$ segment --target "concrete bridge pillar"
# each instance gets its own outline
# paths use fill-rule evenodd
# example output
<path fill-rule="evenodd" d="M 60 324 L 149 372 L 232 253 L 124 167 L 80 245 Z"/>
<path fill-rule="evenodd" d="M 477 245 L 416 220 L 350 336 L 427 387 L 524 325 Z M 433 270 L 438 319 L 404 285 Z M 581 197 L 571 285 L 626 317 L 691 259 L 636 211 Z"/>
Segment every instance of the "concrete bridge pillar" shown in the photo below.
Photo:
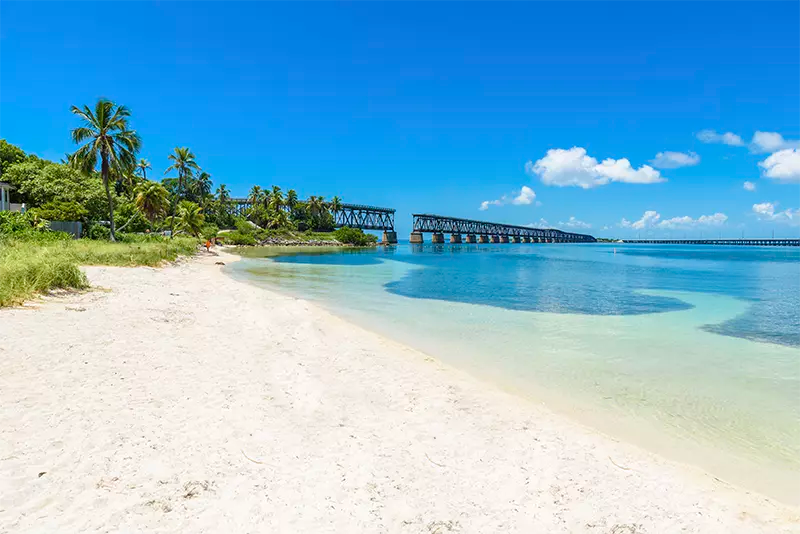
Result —
<path fill-rule="evenodd" d="M 476 243 L 476 236 L 472 234 L 467 234 L 465 237 L 465 242 L 468 243 Z"/>
<path fill-rule="evenodd" d="M 491 235 L 493 236 L 490 236 L 490 242 L 493 243 L 499 243 L 500 241 L 500 240 L 499 236 L 495 235 Z"/>
<path fill-rule="evenodd" d="M 528 243 L 530 238 L 523 236 L 521 237 L 520 238 L 520 243 Z"/>
<path fill-rule="evenodd" d="M 522 242 L 522 238 L 518 236 L 512 236 L 511 238 L 511 242 L 514 243 L 520 243 Z"/>
<path fill-rule="evenodd" d="M 462 243 L 462 238 L 460 234 L 451 234 L 450 239 L 450 243 L 458 244 Z"/>
<path fill-rule="evenodd" d="M 397 244 L 398 240 L 397 239 L 397 233 L 393 231 L 384 231 L 383 234 L 383 239 L 382 243 L 385 244 Z"/>
<path fill-rule="evenodd" d="M 420 232 L 412 232 L 410 236 L 409 241 L 411 244 L 420 244 L 424 242 L 423 238 L 423 234 Z"/>
<path fill-rule="evenodd" d="M 480 235 L 478 239 L 478 243 L 489 243 L 489 237 L 485 235 Z"/>
<path fill-rule="evenodd" d="M 444 235 L 441 233 L 436 232 L 432 234 L 431 241 L 433 243 L 444 243 Z"/>
<path fill-rule="evenodd" d="M 509 243 L 509 236 L 505 235 L 501 235 L 499 238 L 500 243 Z"/>

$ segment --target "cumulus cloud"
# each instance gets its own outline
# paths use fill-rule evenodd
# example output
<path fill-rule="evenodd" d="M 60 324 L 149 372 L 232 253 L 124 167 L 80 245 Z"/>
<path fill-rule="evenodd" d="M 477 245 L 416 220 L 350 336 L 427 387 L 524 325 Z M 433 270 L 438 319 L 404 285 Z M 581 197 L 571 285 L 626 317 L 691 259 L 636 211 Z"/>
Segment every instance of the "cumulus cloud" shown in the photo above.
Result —
<path fill-rule="evenodd" d="M 546 229 L 550 228 L 551 226 L 544 218 L 540 218 L 540 220 L 539 221 L 526 224 L 525 226 L 533 228 L 537 228 Z"/>
<path fill-rule="evenodd" d="M 773 153 L 783 150 L 800 148 L 800 140 L 790 140 L 784 139 L 782 135 L 776 132 L 768 132 L 756 131 L 754 134 L 750 144 L 750 151 L 757 153 Z"/>
<path fill-rule="evenodd" d="M 693 152 L 686 153 L 680 152 L 665 151 L 657 153 L 654 159 L 650 161 L 653 167 L 664 169 L 670 169 L 697 165 L 700 161 L 700 156 Z"/>
<path fill-rule="evenodd" d="M 616 182 L 647 184 L 666 181 L 659 172 L 648 165 L 643 165 L 637 169 L 633 168 L 628 159 L 624 158 L 616 160 L 609 157 L 600 163 L 593 157 L 589 156 L 583 147 L 574 147 L 570 149 L 549 149 L 545 156 L 535 162 L 528 161 L 525 166 L 526 172 L 531 175 L 538 176 L 543 184 L 557 186 L 575 186 L 587 189 Z"/>
<path fill-rule="evenodd" d="M 774 153 L 758 164 L 761 168 L 764 176 L 775 180 L 779 182 L 790 183 L 800 183 L 800 150 L 796 149 L 785 149 Z"/>
<path fill-rule="evenodd" d="M 719 133 L 713 130 L 707 129 L 701 131 L 696 134 L 697 139 L 704 143 L 717 144 L 723 144 L 731 146 L 744 146 L 745 143 L 741 137 L 731 132 Z"/>
<path fill-rule="evenodd" d="M 636 221 L 631 222 L 623 218 L 619 224 L 620 227 L 626 228 L 630 228 L 639 230 L 653 226 L 659 221 L 660 215 L 657 211 L 649 210 L 644 212 L 643 217 Z"/>
<path fill-rule="evenodd" d="M 625 228 L 640 230 L 651 228 L 666 229 L 687 229 L 701 226 L 710 227 L 720 226 L 726 223 L 728 219 L 727 215 L 718 212 L 711 215 L 703 215 L 695 219 L 690 216 L 681 216 L 668 219 L 661 219 L 661 215 L 657 211 L 650 210 L 645 212 L 639 220 L 631 222 L 624 218 L 621 221 L 618 226 Z"/>
<path fill-rule="evenodd" d="M 689 216 L 676 217 L 669 219 L 662 220 L 656 225 L 660 228 L 670 229 L 687 228 L 691 228 L 699 226 L 722 226 L 729 218 L 723 213 L 718 213 L 711 215 L 703 215 L 696 219 Z"/>
<path fill-rule="evenodd" d="M 563 227 L 574 228 L 589 229 L 592 225 L 589 223 L 584 222 L 577 219 L 572 215 L 566 222 L 559 222 L 558 224 Z"/>
<path fill-rule="evenodd" d="M 756 190 L 756 184 L 752 182 L 746 180 L 743 184 L 743 188 L 747 191 L 751 191 L 751 192 Z"/>
<path fill-rule="evenodd" d="M 486 210 L 491 206 L 502 206 L 507 204 L 518 205 L 529 205 L 533 203 L 536 197 L 536 193 L 528 186 L 522 186 L 520 191 L 512 193 L 511 196 L 507 195 L 503 195 L 500 199 L 483 201 L 479 207 L 482 211 Z"/>
<path fill-rule="evenodd" d="M 766 202 L 754 204 L 751 209 L 758 219 L 765 221 L 771 221 L 780 223 L 784 223 L 792 225 L 800 225 L 800 209 L 788 209 L 781 211 L 776 211 L 778 203 Z"/>

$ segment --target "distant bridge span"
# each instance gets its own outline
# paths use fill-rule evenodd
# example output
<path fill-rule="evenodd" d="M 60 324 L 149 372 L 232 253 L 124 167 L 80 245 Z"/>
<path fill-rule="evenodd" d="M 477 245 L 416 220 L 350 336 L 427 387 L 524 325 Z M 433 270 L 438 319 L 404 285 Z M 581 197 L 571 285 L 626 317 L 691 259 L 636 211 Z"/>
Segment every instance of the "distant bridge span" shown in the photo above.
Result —
<path fill-rule="evenodd" d="M 545 229 L 503 224 L 427 214 L 413 214 L 413 230 L 410 237 L 410 243 L 423 243 L 423 233 L 432 233 L 431 239 L 433 243 L 444 243 L 444 233 L 450 233 L 450 243 L 462 243 L 462 233 L 467 243 L 507 243 L 511 241 L 517 243 L 593 243 L 597 240 L 590 235 L 566 232 L 556 229 Z"/>
<path fill-rule="evenodd" d="M 640 244 L 673 244 L 696 245 L 725 245 L 748 246 L 800 246 L 800 239 L 753 239 L 735 238 L 733 239 L 684 239 L 680 240 L 666 239 L 651 239 L 621 240 L 625 243 Z"/>
<path fill-rule="evenodd" d="M 376 230 L 384 232 L 384 242 L 391 243 L 397 243 L 397 238 L 394 229 L 395 209 L 356 204 L 341 203 L 339 209 L 334 212 L 328 208 L 334 217 L 334 225 L 338 228 L 345 227 L 356 228 L 364 230 Z M 244 198 L 231 198 L 230 203 L 236 216 L 244 215 L 253 205 L 252 199 Z"/>

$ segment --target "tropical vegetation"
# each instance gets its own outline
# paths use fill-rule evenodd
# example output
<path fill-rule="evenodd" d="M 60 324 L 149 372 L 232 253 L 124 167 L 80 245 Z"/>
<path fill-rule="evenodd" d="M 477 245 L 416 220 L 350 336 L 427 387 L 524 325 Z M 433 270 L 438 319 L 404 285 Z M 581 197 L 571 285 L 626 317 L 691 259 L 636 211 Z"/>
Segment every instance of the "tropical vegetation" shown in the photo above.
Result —
<path fill-rule="evenodd" d="M 70 107 L 78 122 L 70 133 L 76 149 L 58 163 L 40 158 L 0 139 L 0 181 L 12 184 L 11 200 L 24 206 L 24 213 L 0 213 L 0 306 L 21 301 L 36 292 L 59 287 L 81 287 L 86 282 L 77 268 L 78 264 L 95 263 L 121 265 L 157 264 L 193 250 L 198 238 L 212 239 L 222 234 L 230 244 L 256 244 L 272 237 L 302 241 L 335 239 L 341 242 L 361 246 L 374 243 L 376 238 L 359 230 L 341 229 L 334 232 L 336 215 L 342 208 L 341 198 L 334 197 L 329 201 L 315 194 L 302 201 L 295 189 L 284 190 L 279 186 L 253 185 L 247 197 L 249 203 L 234 200 L 226 184 L 214 185 L 211 174 L 203 170 L 196 155 L 190 148 L 179 146 L 165 156 L 166 169 L 162 180 L 153 180 L 152 163 L 141 155 L 143 143 L 133 126 L 130 109 L 106 99 L 100 99 L 92 106 Z M 49 221 L 74 221 L 82 223 L 84 239 L 74 240 L 67 234 L 51 231 Z M 96 240 L 116 242 L 103 244 Z"/>

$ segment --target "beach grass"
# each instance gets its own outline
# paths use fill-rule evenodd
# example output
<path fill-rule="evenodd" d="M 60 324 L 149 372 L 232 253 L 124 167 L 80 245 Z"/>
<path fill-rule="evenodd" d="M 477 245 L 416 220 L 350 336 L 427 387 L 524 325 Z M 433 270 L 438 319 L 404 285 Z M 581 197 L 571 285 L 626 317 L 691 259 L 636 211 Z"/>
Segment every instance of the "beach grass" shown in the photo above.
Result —
<path fill-rule="evenodd" d="M 44 242 L 12 239 L 0 239 L 0 306 L 18 305 L 40 293 L 56 289 L 79 289 L 87 287 L 88 282 L 79 265 L 142 266 L 157 266 L 167 261 L 174 261 L 178 256 L 193 254 L 197 246 L 197 240 L 189 238 L 176 238 L 135 242 L 109 242 L 84 239 L 51 241 Z"/>

